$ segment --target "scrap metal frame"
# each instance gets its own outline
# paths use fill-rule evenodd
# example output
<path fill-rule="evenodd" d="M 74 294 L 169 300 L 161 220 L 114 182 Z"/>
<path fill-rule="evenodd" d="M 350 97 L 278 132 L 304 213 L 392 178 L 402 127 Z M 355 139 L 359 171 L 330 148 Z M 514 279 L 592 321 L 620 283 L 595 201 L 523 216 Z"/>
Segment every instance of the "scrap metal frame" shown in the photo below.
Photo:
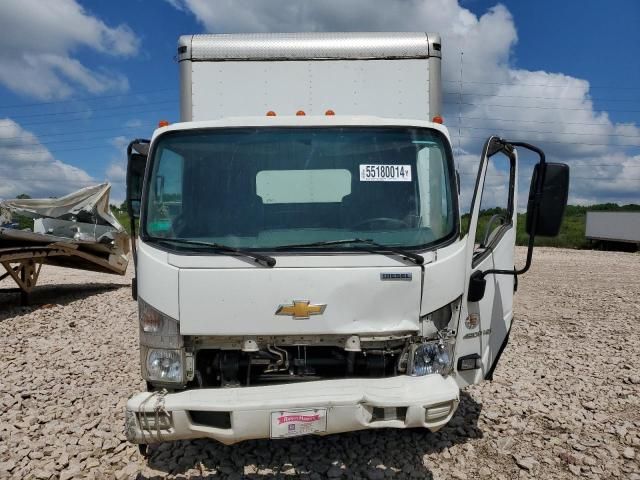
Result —
<path fill-rule="evenodd" d="M 11 277 L 18 287 L 17 289 L 0 289 L 12 292 L 19 291 L 21 295 L 21 305 L 26 306 L 30 301 L 30 294 L 37 284 L 42 265 L 47 263 L 47 257 L 64 256 L 76 256 L 96 264 L 101 270 L 123 275 L 125 273 L 112 264 L 107 260 L 83 251 L 78 250 L 78 245 L 56 243 L 44 246 L 22 247 L 0 249 L 0 264 L 5 268 L 6 272 L 0 276 L 0 282 L 6 278 Z"/>

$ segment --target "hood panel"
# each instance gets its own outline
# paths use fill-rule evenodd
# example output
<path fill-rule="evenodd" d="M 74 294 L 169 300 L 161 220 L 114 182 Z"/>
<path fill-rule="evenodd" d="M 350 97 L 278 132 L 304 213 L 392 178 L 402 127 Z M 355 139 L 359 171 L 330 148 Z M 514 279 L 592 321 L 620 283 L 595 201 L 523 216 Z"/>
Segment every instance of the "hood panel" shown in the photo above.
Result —
<path fill-rule="evenodd" d="M 214 269 L 179 269 L 180 329 L 182 335 L 236 335 L 379 334 L 419 330 L 419 321 L 421 282 L 421 268 L 416 266 L 393 267 L 334 268 Z M 294 300 L 310 301 L 311 305 L 327 305 L 322 314 L 313 315 L 306 319 L 296 319 L 289 315 L 283 316 L 274 314 L 280 305 L 292 305 Z M 411 280 L 381 280 L 381 273 L 411 274 Z"/>

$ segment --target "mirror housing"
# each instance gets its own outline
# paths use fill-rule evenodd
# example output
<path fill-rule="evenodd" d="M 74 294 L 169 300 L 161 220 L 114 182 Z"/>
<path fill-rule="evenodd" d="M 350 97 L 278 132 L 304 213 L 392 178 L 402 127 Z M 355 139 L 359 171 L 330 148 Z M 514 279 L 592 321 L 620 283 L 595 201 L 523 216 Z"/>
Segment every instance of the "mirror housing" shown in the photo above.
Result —
<path fill-rule="evenodd" d="M 126 201 L 128 214 L 132 220 L 139 217 L 143 183 L 149 148 L 149 140 L 134 140 L 129 145 L 127 149 L 128 164 L 127 165 L 126 188 Z"/>
<path fill-rule="evenodd" d="M 528 200 L 526 222 L 526 232 L 530 235 L 550 237 L 555 237 L 559 233 L 568 198 L 569 182 L 569 166 L 561 163 L 540 163 L 535 165 L 533 172 Z M 541 191 L 537 196 L 536 192 L 536 186 L 541 174 L 543 175 Z M 537 199 L 537 209 L 535 205 Z"/>
<path fill-rule="evenodd" d="M 130 221 L 130 235 L 131 249 L 135 267 L 137 268 L 136 225 L 136 219 L 139 218 L 143 187 L 144 183 L 144 178 L 149 150 L 149 140 L 137 139 L 128 144 L 127 155 L 128 161 L 127 165 L 126 186 L 126 199 L 127 211 Z M 132 297 L 137 301 L 137 281 L 135 275 L 132 281 Z"/>
<path fill-rule="evenodd" d="M 467 298 L 468 302 L 475 302 L 479 301 L 484 297 L 486 286 L 486 280 L 482 271 L 475 271 L 470 277 Z"/>

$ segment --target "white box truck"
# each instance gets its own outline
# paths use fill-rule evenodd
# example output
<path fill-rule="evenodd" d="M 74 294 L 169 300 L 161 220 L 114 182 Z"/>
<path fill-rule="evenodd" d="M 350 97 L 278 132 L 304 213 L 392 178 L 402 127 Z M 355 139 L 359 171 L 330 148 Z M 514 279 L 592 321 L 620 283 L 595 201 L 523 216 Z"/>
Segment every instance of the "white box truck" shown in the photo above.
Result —
<path fill-rule="evenodd" d="M 139 222 L 133 291 L 139 305 L 140 359 L 147 390 L 130 398 L 125 409 L 127 439 L 142 446 L 158 441 L 207 437 L 226 443 L 258 438 L 278 438 L 388 427 L 423 427 L 436 431 L 448 422 L 457 408 L 460 389 L 491 377 L 512 328 L 515 277 L 530 268 L 534 235 L 556 235 L 567 199 L 568 167 L 547 162 L 539 148 L 490 136 L 481 155 L 468 227 L 461 228 L 459 188 L 449 133 L 441 118 L 441 48 L 439 35 L 420 33 L 301 33 L 182 36 L 178 48 L 181 84 L 181 123 L 159 127 L 150 140 L 134 140 L 129 147 L 127 199 L 131 216 Z M 517 146 L 532 150 L 540 156 L 531 184 L 527 220 L 530 242 L 526 265 L 518 270 L 513 264 L 517 213 Z M 474 243 L 488 162 L 502 155 L 508 164 L 508 209 L 490 220 L 482 244 Z"/>

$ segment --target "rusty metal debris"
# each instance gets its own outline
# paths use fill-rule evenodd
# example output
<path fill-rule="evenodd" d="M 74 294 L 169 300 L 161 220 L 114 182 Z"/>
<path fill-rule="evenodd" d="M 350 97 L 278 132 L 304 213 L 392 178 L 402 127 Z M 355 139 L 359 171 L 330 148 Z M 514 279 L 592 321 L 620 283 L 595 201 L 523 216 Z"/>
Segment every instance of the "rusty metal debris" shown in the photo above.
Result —
<path fill-rule="evenodd" d="M 42 264 L 48 264 L 78 269 L 124 275 L 128 264 L 129 236 L 111 212 L 109 206 L 110 183 L 103 184 L 87 187 L 57 199 L 14 199 L 0 202 L 0 263 L 6 272 L 0 276 L 0 281 L 10 277 L 18 286 L 23 304 L 28 303 L 29 295 L 37 283 Z M 20 230 L 11 219 L 17 215 L 33 219 L 33 230 Z"/>

